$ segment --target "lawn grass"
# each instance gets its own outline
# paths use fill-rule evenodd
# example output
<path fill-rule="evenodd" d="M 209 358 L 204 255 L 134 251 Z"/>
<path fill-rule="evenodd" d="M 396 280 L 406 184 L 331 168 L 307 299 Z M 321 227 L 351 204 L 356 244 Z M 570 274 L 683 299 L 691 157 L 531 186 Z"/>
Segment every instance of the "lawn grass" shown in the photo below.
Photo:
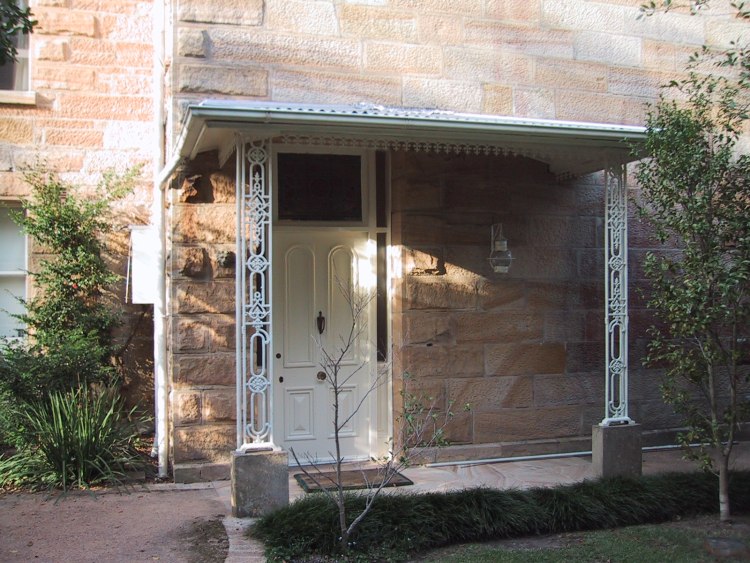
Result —
<path fill-rule="evenodd" d="M 610 530 L 561 534 L 537 539 L 533 538 L 481 544 L 460 545 L 433 551 L 423 555 L 417 560 L 439 563 L 556 563 L 563 561 L 624 563 L 711 562 L 718 560 L 704 548 L 705 537 L 727 537 L 749 542 L 750 525 L 744 524 L 734 527 L 718 524 L 718 516 L 714 515 L 684 522 L 633 526 Z M 738 557 L 720 559 L 724 562 L 748 561 L 749 553 Z"/>

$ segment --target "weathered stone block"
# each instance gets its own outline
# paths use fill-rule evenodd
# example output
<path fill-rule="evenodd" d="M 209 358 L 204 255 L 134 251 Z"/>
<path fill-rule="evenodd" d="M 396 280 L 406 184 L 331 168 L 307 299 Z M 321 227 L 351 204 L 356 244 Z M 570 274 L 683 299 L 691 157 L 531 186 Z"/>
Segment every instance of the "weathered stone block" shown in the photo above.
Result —
<path fill-rule="evenodd" d="M 435 279 L 431 277 L 408 276 L 405 280 L 406 297 L 405 308 L 410 309 L 476 309 L 478 296 L 477 284 L 470 280 L 466 281 L 456 280 Z"/>
<path fill-rule="evenodd" d="M 224 462 L 229 461 L 230 453 L 235 449 L 236 433 L 235 425 L 209 425 L 178 427 L 174 431 L 174 459 L 175 463 L 188 461 L 205 460 L 217 462 Z"/>
<path fill-rule="evenodd" d="M 34 34 L 46 35 L 50 34 L 59 35 L 79 35 L 89 37 L 97 37 L 97 19 L 93 13 L 89 12 L 67 9 L 53 9 L 34 10 L 34 14 L 40 23 L 34 28 Z"/>
<path fill-rule="evenodd" d="M 444 71 L 446 75 L 456 79 L 463 79 L 474 82 L 493 82 L 501 84 L 516 83 L 529 83 L 532 67 L 530 58 L 511 52 L 500 52 L 483 49 L 451 47 L 446 47 L 445 52 Z"/>
<path fill-rule="evenodd" d="M 514 106 L 516 114 L 533 118 L 546 119 L 554 119 L 555 115 L 555 92 L 550 89 L 537 88 L 529 89 L 524 89 L 516 88 L 514 95 Z"/>
<path fill-rule="evenodd" d="M 637 424 L 628 424 L 605 427 L 596 424 L 592 428 L 592 471 L 595 477 L 600 478 L 625 477 L 636 477 L 642 474 L 641 426 Z"/>
<path fill-rule="evenodd" d="M 68 59 L 70 52 L 69 41 L 65 40 L 38 40 L 35 44 L 36 59 L 42 61 L 63 61 Z"/>
<path fill-rule="evenodd" d="M 453 409 L 459 411 L 468 404 L 473 412 L 480 412 L 498 410 L 505 408 L 515 408 L 530 407 L 532 403 L 532 377 L 486 377 L 479 378 L 454 379 L 447 382 L 447 400 L 453 403 Z"/>
<path fill-rule="evenodd" d="M 428 247 L 418 248 L 409 247 L 402 250 L 403 271 L 407 274 L 415 276 L 430 275 L 441 275 L 445 273 L 445 267 L 442 248 L 438 247 L 426 248 Z"/>
<path fill-rule="evenodd" d="M 465 40 L 464 44 L 479 47 L 495 46 L 502 49 L 514 49 L 533 56 L 547 56 L 552 53 L 561 58 L 574 58 L 573 43 L 574 34 L 569 31 L 550 29 L 536 29 L 525 24 L 519 25 L 513 25 L 506 22 L 502 23 L 483 19 L 470 21 L 465 24 Z"/>
<path fill-rule="evenodd" d="M 585 314 L 581 312 L 563 311 L 548 312 L 544 316 L 544 325 L 543 340 L 546 342 L 558 342 L 581 341 L 586 340 L 587 319 Z M 603 333 L 603 322 L 598 325 L 599 333 Z"/>
<path fill-rule="evenodd" d="M 479 308 L 484 310 L 507 309 L 523 309 L 526 305 L 524 286 L 527 285 L 523 282 L 514 280 L 503 279 L 501 280 L 486 280 L 479 284 L 478 293 L 478 304 Z"/>
<path fill-rule="evenodd" d="M 442 14 L 436 14 L 418 13 L 418 37 L 419 43 L 428 44 L 451 45 L 460 45 L 463 41 L 463 23 L 461 19 Z"/>
<path fill-rule="evenodd" d="M 425 344 L 429 345 L 438 344 L 447 344 L 455 341 L 455 337 L 451 329 L 449 316 L 444 314 L 436 313 L 424 313 L 420 314 L 411 314 L 403 316 L 403 344 Z"/>
<path fill-rule="evenodd" d="M 483 12 L 484 4 L 482 0 L 390 0 L 389 4 L 395 7 L 402 8 L 419 9 L 425 12 L 439 12 L 462 16 L 473 15 L 481 15 Z"/>
<path fill-rule="evenodd" d="M 201 400 L 200 393 L 194 392 L 179 392 L 175 394 L 175 399 L 176 408 L 175 412 L 176 416 L 175 425 L 181 425 L 192 424 L 201 421 Z"/>
<path fill-rule="evenodd" d="M 607 88 L 607 80 L 609 69 L 607 65 L 588 62 L 580 62 L 555 59 L 538 59 L 536 63 L 534 72 L 535 80 L 539 85 L 556 88 L 572 88 L 594 92 L 605 92 Z"/>
<path fill-rule="evenodd" d="M 235 317 L 227 316 L 216 317 L 212 318 L 209 335 L 210 334 L 211 349 L 217 351 L 233 350 L 236 348 L 235 327 Z"/>
<path fill-rule="evenodd" d="M 207 251 L 203 248 L 197 247 L 182 247 L 177 250 L 176 262 L 178 270 L 181 275 L 189 277 L 203 277 L 207 273 L 208 263 Z"/>
<path fill-rule="evenodd" d="M 356 104 L 364 101 L 389 105 L 398 105 L 401 101 L 401 81 L 399 77 L 370 75 L 362 76 L 350 73 L 320 72 L 316 71 L 284 69 L 271 70 L 271 88 L 276 98 L 293 99 L 313 103 L 341 103 Z"/>
<path fill-rule="evenodd" d="M 643 18 L 638 23 L 637 32 L 643 37 L 680 45 L 685 44 L 695 46 L 702 45 L 707 42 L 718 47 L 719 45 L 728 46 L 730 41 L 740 38 L 737 32 L 741 27 L 745 34 L 747 33 L 746 26 L 728 19 L 721 21 L 712 22 L 713 18 L 708 18 L 705 22 L 685 14 L 670 14 L 669 18 Z M 716 34 L 712 30 L 712 26 L 718 26 L 713 28 L 721 33 Z M 718 44 L 713 42 L 709 38 L 718 40 Z M 727 31 L 727 35 L 722 34 Z"/>
<path fill-rule="evenodd" d="M 277 64 L 288 66 L 329 67 L 340 71 L 349 70 L 359 70 L 361 59 L 361 46 L 359 42 L 348 39 L 297 36 L 258 31 L 250 34 L 243 30 L 217 28 L 210 31 L 211 51 L 213 60 L 230 62 L 236 64 L 247 62 L 255 64 Z"/>
<path fill-rule="evenodd" d="M 615 35 L 611 33 L 595 32 L 581 32 L 575 36 L 575 50 L 577 59 L 605 63 L 612 65 L 633 66 L 639 66 L 641 62 L 641 39 L 624 35 Z"/>
<path fill-rule="evenodd" d="M 647 72 L 642 69 L 626 69 L 619 68 L 615 69 L 610 69 L 608 81 L 608 92 L 631 97 L 656 98 L 659 94 L 663 85 L 669 83 L 670 80 L 674 78 L 674 73 L 658 72 Z"/>
<path fill-rule="evenodd" d="M 509 344 L 488 344 L 485 349 L 486 375 L 526 375 L 563 373 L 565 369 L 566 353 L 564 344 L 558 343 L 531 343 Z"/>
<path fill-rule="evenodd" d="M 173 470 L 173 476 L 175 483 L 194 483 L 210 481 L 225 480 L 230 479 L 230 464 L 228 460 L 223 463 L 179 463 L 174 465 Z"/>
<path fill-rule="evenodd" d="M 510 342 L 518 342 L 527 340 L 540 339 L 543 334 L 543 317 L 538 314 L 523 312 L 508 311 L 491 313 L 483 312 L 467 312 L 457 313 L 453 315 L 455 330 L 455 337 L 457 341 Z"/>
<path fill-rule="evenodd" d="M 182 92 L 199 93 L 215 93 L 238 96 L 265 97 L 268 92 L 268 73 L 264 70 L 249 68 L 244 69 L 238 66 L 226 67 L 203 65 L 181 65 L 179 71 L 178 91 Z"/>
<path fill-rule="evenodd" d="M 212 190 L 213 199 L 214 203 L 234 203 L 236 200 L 236 192 L 235 179 L 232 177 L 222 172 L 214 172 L 209 175 L 209 180 Z"/>
<path fill-rule="evenodd" d="M 498 411 L 478 412 L 474 414 L 474 442 L 479 443 L 558 438 L 580 435 L 582 431 L 580 410 L 576 407 L 559 407 L 546 409 L 505 409 Z"/>
<path fill-rule="evenodd" d="M 266 28 L 276 30 L 304 34 L 331 36 L 338 34 L 338 23 L 333 3 L 325 2 L 314 2 L 295 0 L 276 0 L 266 4 Z"/>
<path fill-rule="evenodd" d="M 15 118 L 4 117 L 0 119 L 0 141 L 3 141 L 15 144 L 28 144 L 33 142 L 33 125 L 31 120 Z"/>
<path fill-rule="evenodd" d="M 411 377 L 402 379 L 402 383 L 398 390 L 402 400 L 407 399 L 411 403 L 419 408 L 432 409 L 439 411 L 445 411 L 446 405 L 445 380 L 433 377 L 427 378 L 421 378 L 415 377 L 410 373 Z"/>
<path fill-rule="evenodd" d="M 599 341 L 597 342 L 569 342 L 567 346 L 567 369 L 569 373 L 588 372 L 600 371 L 604 368 L 605 354 L 604 342 Z"/>
<path fill-rule="evenodd" d="M 205 31 L 192 28 L 179 28 L 177 38 L 177 52 L 180 56 L 200 58 L 206 58 L 207 54 L 207 36 Z"/>
<path fill-rule="evenodd" d="M 443 438 L 450 444 L 465 443 L 471 443 L 473 440 L 473 415 L 469 412 L 461 412 L 460 407 L 454 408 L 454 415 L 447 419 L 441 419 L 444 424 L 443 428 Z"/>
<path fill-rule="evenodd" d="M 236 517 L 258 517 L 289 504 L 288 454 L 284 451 L 261 451 L 239 452 L 234 451 L 232 455 L 231 476 L 231 492 L 232 514 Z"/>
<path fill-rule="evenodd" d="M 542 21 L 546 26 L 563 29 L 597 31 L 605 29 L 614 34 L 621 34 L 632 30 L 635 21 L 628 21 L 631 17 L 635 20 L 635 15 L 633 11 L 623 6 L 600 3 L 589 3 L 582 5 L 574 0 L 544 0 L 542 4 Z"/>
<path fill-rule="evenodd" d="M 381 71 L 414 74 L 439 74 L 441 70 L 441 62 L 442 54 L 439 48 L 431 46 L 373 42 L 365 44 L 365 66 L 367 70 L 376 72 Z"/>
<path fill-rule="evenodd" d="M 199 320 L 186 319 L 178 317 L 174 334 L 176 351 L 195 351 L 206 350 L 208 341 L 206 331 L 207 333 L 206 323 Z"/>
<path fill-rule="evenodd" d="M 600 419 L 605 399 L 604 390 L 605 377 L 601 372 L 596 374 L 554 375 L 536 375 L 533 379 L 533 387 L 534 407 L 550 407 L 566 405 L 597 405 Z"/>
<path fill-rule="evenodd" d="M 414 107 L 438 107 L 442 109 L 465 112 L 479 112 L 482 104 L 482 88 L 480 84 L 471 80 L 424 79 L 420 78 L 405 78 L 403 84 L 403 105 Z"/>
<path fill-rule="evenodd" d="M 453 346 L 409 346 L 396 351 L 402 370 L 407 372 L 416 378 L 447 377 L 453 378 L 458 377 L 475 377 L 484 375 L 484 353 L 482 344 L 470 343 Z"/>
<path fill-rule="evenodd" d="M 148 96 L 134 95 L 109 96 L 95 95 L 84 92 L 66 92 L 58 96 L 59 110 L 59 116 L 78 119 L 96 119 L 130 121 L 147 121 L 151 116 L 152 101 Z M 101 155 L 91 155 L 97 157 Z"/>
<path fill-rule="evenodd" d="M 417 27 L 415 14 L 410 12 L 403 12 L 386 9 L 379 7 L 346 4 L 339 7 L 339 21 L 343 35 L 349 35 L 360 38 L 364 37 L 378 39 L 386 39 L 404 42 L 415 43 Z"/>
<path fill-rule="evenodd" d="M 202 283 L 179 283 L 175 289 L 176 298 L 175 303 L 176 312 L 180 314 L 203 313 L 229 313 L 235 311 L 235 288 L 234 283 L 223 281 Z"/>
<path fill-rule="evenodd" d="M 236 214 L 235 206 L 227 204 L 203 204 L 191 205 L 175 205 L 174 222 L 173 230 L 175 242 L 216 243 L 233 243 L 236 235 L 235 218 Z"/>
<path fill-rule="evenodd" d="M 538 22 L 541 14 L 541 8 L 539 3 L 525 0 L 487 0 L 486 13 L 489 17 L 500 20 L 507 21 L 518 21 L 526 24 Z"/>
<path fill-rule="evenodd" d="M 513 97 L 512 88 L 507 86 L 502 86 L 491 84 L 485 84 L 483 87 L 483 92 L 482 111 L 487 114 L 504 115 L 513 115 Z"/>
<path fill-rule="evenodd" d="M 236 410 L 235 393 L 232 391 L 205 391 L 203 398 L 203 416 L 206 421 L 232 421 L 236 419 Z"/>
<path fill-rule="evenodd" d="M 233 354 L 214 354 L 194 356 L 177 356 L 175 362 L 175 381 L 180 384 L 201 385 L 233 385 L 236 379 L 235 368 L 235 359 Z"/>
<path fill-rule="evenodd" d="M 263 24 L 264 0 L 227 0 L 220 3 L 210 0 L 183 0 L 179 3 L 178 14 L 179 20 L 191 22 L 199 22 L 245 26 L 257 26 Z"/>

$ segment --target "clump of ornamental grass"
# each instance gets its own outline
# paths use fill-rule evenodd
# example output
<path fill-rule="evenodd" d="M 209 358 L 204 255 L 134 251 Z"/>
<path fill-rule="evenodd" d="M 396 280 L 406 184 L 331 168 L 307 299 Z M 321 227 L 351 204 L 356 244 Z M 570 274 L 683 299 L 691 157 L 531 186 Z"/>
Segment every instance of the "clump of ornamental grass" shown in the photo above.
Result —
<path fill-rule="evenodd" d="M 137 449 L 138 432 L 130 419 L 135 412 L 125 409 L 122 400 L 114 389 L 91 390 L 80 388 L 68 391 L 51 393 L 47 399 L 25 403 L 18 407 L 16 417 L 22 424 L 19 449 L 8 458 L 0 461 L 0 487 L 67 490 L 109 484 L 121 485 L 128 471 L 138 467 L 140 458 Z"/>

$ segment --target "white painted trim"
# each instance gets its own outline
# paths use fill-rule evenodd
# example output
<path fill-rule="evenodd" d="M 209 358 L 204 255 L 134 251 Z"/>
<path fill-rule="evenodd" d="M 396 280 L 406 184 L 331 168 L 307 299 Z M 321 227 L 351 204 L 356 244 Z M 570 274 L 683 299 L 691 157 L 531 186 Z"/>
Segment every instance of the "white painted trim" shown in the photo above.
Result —
<path fill-rule="evenodd" d="M 0 90 L 0 104 L 34 106 L 38 104 L 38 96 L 37 92 L 33 91 L 5 90 Z"/>

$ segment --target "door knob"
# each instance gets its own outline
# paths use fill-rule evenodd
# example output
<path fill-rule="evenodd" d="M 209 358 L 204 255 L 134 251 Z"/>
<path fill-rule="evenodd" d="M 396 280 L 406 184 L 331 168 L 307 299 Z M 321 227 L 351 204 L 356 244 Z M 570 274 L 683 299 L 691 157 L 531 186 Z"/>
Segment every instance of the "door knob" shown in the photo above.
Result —
<path fill-rule="evenodd" d="M 326 373 L 323 371 L 318 371 L 316 375 L 317 380 L 321 382 L 325 381 L 327 377 Z"/>
<path fill-rule="evenodd" d="M 326 324 L 326 320 L 322 313 L 322 311 L 319 311 L 319 314 L 316 319 L 318 333 L 321 334 L 324 332 Z"/>

